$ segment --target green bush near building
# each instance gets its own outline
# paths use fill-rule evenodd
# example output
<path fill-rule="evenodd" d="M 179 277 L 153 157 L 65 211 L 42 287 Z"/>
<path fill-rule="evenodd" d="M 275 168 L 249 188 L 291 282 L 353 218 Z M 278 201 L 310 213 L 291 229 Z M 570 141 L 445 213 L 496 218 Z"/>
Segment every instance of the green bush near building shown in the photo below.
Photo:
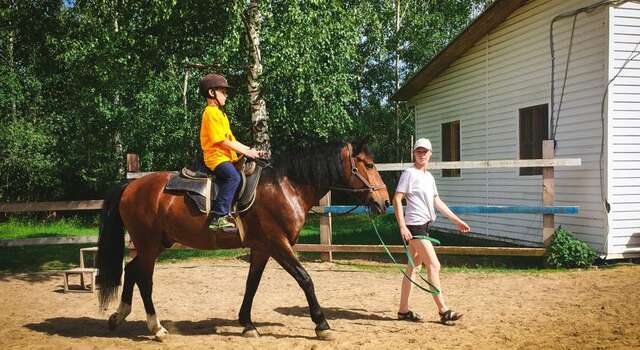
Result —
<path fill-rule="evenodd" d="M 573 268 L 587 267 L 593 264 L 597 256 L 596 252 L 585 243 L 575 238 L 571 232 L 561 227 L 559 227 L 554 233 L 547 254 L 547 264 L 553 267 L 560 268 L 560 267 Z"/>

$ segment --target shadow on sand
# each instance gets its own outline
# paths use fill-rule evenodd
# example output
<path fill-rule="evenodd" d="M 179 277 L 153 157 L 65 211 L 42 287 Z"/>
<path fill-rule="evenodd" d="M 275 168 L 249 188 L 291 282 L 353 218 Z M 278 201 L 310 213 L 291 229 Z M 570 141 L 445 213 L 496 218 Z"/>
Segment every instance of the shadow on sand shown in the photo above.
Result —
<path fill-rule="evenodd" d="M 123 324 L 114 331 L 108 331 L 107 319 L 98 319 L 86 317 L 73 318 L 65 317 L 58 317 L 44 320 L 43 322 L 26 324 L 25 328 L 50 335 L 55 335 L 72 338 L 94 337 L 113 338 L 123 338 L 141 341 L 149 340 L 151 336 L 147 328 L 146 322 L 141 320 L 132 321 L 128 321 Z M 241 335 L 242 329 L 237 320 L 232 320 L 215 318 L 199 321 L 180 321 L 162 320 L 161 322 L 170 333 L 189 336 L 196 335 Z M 216 327 L 231 327 L 237 327 L 238 332 L 216 332 Z M 263 326 L 284 326 L 280 323 L 260 322 L 254 324 L 259 328 Z"/>
<path fill-rule="evenodd" d="M 376 311 L 372 312 L 364 309 L 348 309 L 337 307 L 323 307 L 322 309 L 325 315 L 328 320 L 344 319 L 353 320 L 363 320 L 386 321 L 396 321 L 396 319 L 388 317 L 382 315 L 385 311 Z M 293 306 L 289 307 L 278 307 L 273 310 L 277 312 L 286 315 L 304 317 L 309 317 L 308 306 Z"/>

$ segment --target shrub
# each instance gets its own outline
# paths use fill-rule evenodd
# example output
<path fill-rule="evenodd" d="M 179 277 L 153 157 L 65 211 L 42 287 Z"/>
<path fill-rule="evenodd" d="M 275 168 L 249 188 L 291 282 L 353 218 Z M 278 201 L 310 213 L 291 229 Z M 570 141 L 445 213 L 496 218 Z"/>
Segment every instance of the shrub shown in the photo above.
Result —
<path fill-rule="evenodd" d="M 590 266 L 594 261 L 597 255 L 596 252 L 585 243 L 575 238 L 571 233 L 571 232 L 561 227 L 559 227 L 554 233 L 553 237 L 547 252 L 547 262 L 549 265 L 557 268 L 562 267 L 572 268 L 573 267 L 583 267 Z"/>

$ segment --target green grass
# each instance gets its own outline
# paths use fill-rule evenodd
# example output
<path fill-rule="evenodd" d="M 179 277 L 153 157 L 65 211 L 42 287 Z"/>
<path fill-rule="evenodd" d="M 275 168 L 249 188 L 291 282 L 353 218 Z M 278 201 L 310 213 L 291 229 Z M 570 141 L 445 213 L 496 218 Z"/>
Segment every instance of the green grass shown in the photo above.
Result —
<path fill-rule="evenodd" d="M 164 251 L 159 258 L 159 262 L 164 263 L 173 263 L 182 261 L 186 259 L 199 258 L 237 258 L 249 254 L 249 249 L 236 249 L 222 250 L 208 251 L 189 249 L 170 249 Z"/>
<path fill-rule="evenodd" d="M 49 237 L 82 236 L 90 236 L 99 234 L 97 226 L 82 223 L 81 220 L 72 217 L 49 222 L 11 218 L 8 221 L 0 223 L 0 239 L 19 239 L 26 238 Z"/>
<path fill-rule="evenodd" d="M 0 272 L 38 272 L 59 271 L 79 266 L 79 248 L 90 246 L 93 244 L 63 244 L 61 245 L 45 245 L 13 247 L 4 247 L 0 248 Z M 161 263 L 172 263 L 194 258 L 234 258 L 246 255 L 249 252 L 245 249 L 205 251 L 186 249 L 170 249 L 162 253 L 158 260 Z M 85 254 L 85 258 L 86 266 L 94 266 L 93 254 Z"/>
<path fill-rule="evenodd" d="M 336 216 L 332 218 L 332 229 L 333 233 L 332 240 L 332 244 L 381 244 L 369 219 L 364 215 L 347 215 L 345 216 Z M 432 231 L 429 235 L 441 241 L 442 245 L 453 246 L 517 246 L 508 243 L 492 241 L 444 232 Z M 384 215 L 374 219 L 375 225 L 385 244 L 390 245 L 401 245 L 402 241 L 400 236 L 395 217 L 391 215 Z M 319 216 L 312 215 L 307 220 L 307 222 L 300 235 L 298 243 L 319 243 Z"/>
<path fill-rule="evenodd" d="M 542 268 L 544 261 L 544 257 L 492 256 L 445 255 L 440 255 L 439 259 L 447 272 L 449 266 L 453 266 L 458 269 L 492 269 L 492 271 L 507 271 L 513 269 L 529 270 Z M 364 215 L 347 215 L 332 217 L 332 244 L 381 244 L 368 218 Z M 440 241 L 442 245 L 453 246 L 494 246 L 517 247 L 516 245 L 497 241 L 492 241 L 444 232 L 433 231 L 429 234 Z M 380 235 L 386 245 L 401 245 L 402 242 L 395 218 L 391 215 L 377 217 L 374 221 Z M 313 215 L 308 218 L 307 223 L 301 233 L 298 243 L 319 243 L 319 217 Z M 336 259 L 363 259 L 380 263 L 390 263 L 391 259 L 385 254 L 368 254 L 332 253 Z M 311 260 L 318 259 L 319 253 L 302 253 L 301 257 Z M 406 261 L 404 254 L 394 254 L 396 261 Z"/>
<path fill-rule="evenodd" d="M 536 266 L 521 267 L 519 268 L 493 266 L 477 264 L 478 265 L 472 267 L 468 266 L 443 266 L 441 271 L 448 273 L 535 273 L 552 273 L 569 271 L 566 269 L 547 269 Z M 389 261 L 377 261 L 375 262 L 370 259 L 365 260 L 338 260 L 334 261 L 334 264 L 347 269 L 352 269 L 361 271 L 382 272 L 399 272 L 399 268 L 404 268 L 406 265 L 394 264 Z"/>
<path fill-rule="evenodd" d="M 36 246 L 4 247 L 0 248 L 0 272 L 31 272 L 54 271 L 62 270 L 79 266 L 79 249 L 83 247 L 90 246 L 90 244 L 72 245 L 42 245 Z"/>
<path fill-rule="evenodd" d="M 33 246 L 0 248 L 0 271 L 48 271 L 61 270 L 77 266 L 79 258 L 79 248 L 88 245 L 48 245 L 44 246 Z M 44 223 L 40 221 L 11 219 L 0 224 L 0 239 L 30 238 L 37 237 L 57 237 L 87 235 L 96 235 L 98 230 L 95 225 L 88 224 L 77 218 L 65 218 L 57 221 Z M 516 269 L 536 269 L 542 266 L 543 258 L 537 257 L 467 256 L 441 255 L 439 259 L 445 267 L 445 271 L 466 271 L 470 270 L 495 271 L 512 271 Z M 336 216 L 332 219 L 333 236 L 331 241 L 335 244 L 380 244 L 371 224 L 365 215 L 348 215 Z M 172 249 L 164 252 L 159 259 L 160 262 L 175 262 L 193 258 L 233 258 L 248 254 L 247 249 L 208 251 L 184 249 Z M 384 254 L 368 254 L 334 253 L 334 258 L 343 261 L 352 261 L 354 268 L 367 270 L 386 269 L 385 264 L 392 261 Z M 443 245 L 488 246 L 510 246 L 505 243 L 489 241 L 441 232 L 433 232 L 432 236 L 440 240 Z M 375 218 L 376 225 L 386 245 L 397 245 L 402 244 L 394 217 L 390 215 Z M 298 243 L 319 243 L 319 216 L 310 215 L 300 235 Z M 315 261 L 319 259 L 320 253 L 301 253 L 300 257 L 307 261 Z M 397 261 L 405 261 L 403 254 L 393 254 Z M 397 265 L 390 265 L 389 269 L 397 269 Z"/>

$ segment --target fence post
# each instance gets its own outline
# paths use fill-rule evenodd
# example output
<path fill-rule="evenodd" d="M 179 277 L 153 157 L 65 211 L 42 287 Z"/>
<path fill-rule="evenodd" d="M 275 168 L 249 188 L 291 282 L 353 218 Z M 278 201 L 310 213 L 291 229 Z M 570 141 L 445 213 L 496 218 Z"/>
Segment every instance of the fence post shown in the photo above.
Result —
<path fill-rule="evenodd" d="M 554 167 L 543 167 L 543 206 L 553 206 L 555 197 L 554 178 Z M 549 246 L 553 234 L 555 229 L 555 221 L 554 214 L 543 214 L 543 242 L 545 246 Z M 554 140 L 543 140 L 543 159 L 554 159 Z"/>
<path fill-rule="evenodd" d="M 127 172 L 140 172 L 140 164 L 138 154 L 128 153 L 127 156 Z M 137 251 L 133 243 L 127 233 L 126 237 L 126 247 L 128 251 L 129 258 L 132 259 L 136 257 Z M 125 263 L 125 261 L 123 258 L 123 268 Z"/>
<path fill-rule="evenodd" d="M 331 245 L 332 233 L 332 229 L 331 214 L 324 214 L 320 216 L 320 244 L 325 245 Z M 322 207 L 331 205 L 331 192 L 329 191 L 324 197 L 320 199 L 319 204 Z M 326 262 L 332 262 L 332 252 L 324 252 L 320 254 L 321 261 Z"/>
<path fill-rule="evenodd" d="M 140 172 L 140 167 L 139 158 L 137 154 L 130 153 L 128 154 L 127 155 L 127 172 Z"/>

